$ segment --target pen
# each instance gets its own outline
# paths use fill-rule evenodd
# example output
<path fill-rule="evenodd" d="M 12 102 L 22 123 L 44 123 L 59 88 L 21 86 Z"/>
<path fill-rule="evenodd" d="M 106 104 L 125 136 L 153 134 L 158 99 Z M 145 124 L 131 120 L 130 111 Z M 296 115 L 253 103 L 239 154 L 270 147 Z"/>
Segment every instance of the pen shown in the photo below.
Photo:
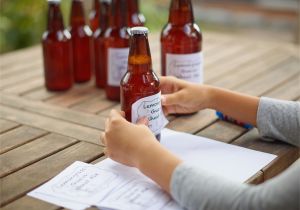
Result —
<path fill-rule="evenodd" d="M 216 114 L 218 118 L 225 121 L 230 122 L 243 127 L 246 129 L 253 129 L 251 128 L 255 127 L 250 124 L 244 123 L 236 120 L 228 116 L 223 114 L 222 112 L 216 111 Z"/>

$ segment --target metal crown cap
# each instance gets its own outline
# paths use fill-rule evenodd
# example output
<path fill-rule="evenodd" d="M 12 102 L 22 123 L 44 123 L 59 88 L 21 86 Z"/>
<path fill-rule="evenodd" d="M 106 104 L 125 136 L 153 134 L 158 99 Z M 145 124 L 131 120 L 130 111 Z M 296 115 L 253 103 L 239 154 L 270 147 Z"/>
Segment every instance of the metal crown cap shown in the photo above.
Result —
<path fill-rule="evenodd" d="M 142 34 L 147 35 L 149 33 L 149 29 L 146 27 L 132 27 L 130 30 L 130 34 L 133 35 L 135 35 L 140 34 L 140 35 Z"/>
<path fill-rule="evenodd" d="M 47 0 L 48 2 L 55 3 L 60 3 L 62 1 L 60 0 Z"/>

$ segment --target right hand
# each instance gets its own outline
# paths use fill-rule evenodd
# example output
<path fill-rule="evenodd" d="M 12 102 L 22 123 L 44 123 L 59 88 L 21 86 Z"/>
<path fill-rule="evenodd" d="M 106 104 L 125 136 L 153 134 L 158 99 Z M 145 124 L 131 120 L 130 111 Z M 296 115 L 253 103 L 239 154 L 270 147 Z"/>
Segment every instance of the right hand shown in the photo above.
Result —
<path fill-rule="evenodd" d="M 168 77 L 160 77 L 160 86 L 162 93 L 162 104 L 165 115 L 172 114 L 187 114 L 196 112 L 202 109 L 208 108 L 209 99 L 208 87 L 204 85 L 196 84 L 187 82 L 174 77 L 166 76 Z"/>

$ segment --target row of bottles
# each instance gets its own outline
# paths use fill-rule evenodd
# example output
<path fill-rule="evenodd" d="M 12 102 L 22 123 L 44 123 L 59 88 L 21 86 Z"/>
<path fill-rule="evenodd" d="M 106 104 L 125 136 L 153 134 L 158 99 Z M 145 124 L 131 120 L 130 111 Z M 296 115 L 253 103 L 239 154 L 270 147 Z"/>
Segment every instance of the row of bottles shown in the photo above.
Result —
<path fill-rule="evenodd" d="M 130 26 L 138 26 L 143 25 L 145 20 L 138 10 L 138 0 L 129 0 L 128 3 L 124 0 L 94 0 L 94 8 L 90 15 L 90 27 L 86 23 L 82 0 L 72 0 L 69 31 L 64 27 L 62 14 L 60 10 L 60 0 L 48 0 L 48 18 L 47 29 L 44 33 L 42 39 L 44 60 L 45 80 L 45 84 L 48 90 L 66 90 L 72 87 L 74 81 L 79 83 L 89 81 L 95 71 L 96 85 L 101 88 L 106 87 L 106 76 L 107 68 L 117 66 L 114 61 L 109 65 L 107 64 L 107 57 L 105 52 L 112 47 L 117 49 L 120 47 L 129 49 L 129 40 L 126 29 Z M 118 101 L 120 97 L 115 97 L 115 86 L 107 88 L 107 97 Z"/>
<path fill-rule="evenodd" d="M 45 59 L 45 67 L 46 85 L 48 89 L 55 90 L 68 89 L 72 84 L 72 79 L 69 75 L 73 72 L 75 81 L 79 82 L 88 81 L 94 68 L 96 79 L 96 85 L 100 88 L 105 88 L 107 98 L 111 100 L 120 100 L 120 82 L 122 78 L 126 78 L 126 71 L 132 69 L 131 62 L 145 62 L 149 60 L 144 54 L 147 49 L 141 49 L 137 48 L 136 51 L 142 53 L 138 60 L 133 59 L 129 56 L 129 46 L 133 47 L 129 42 L 129 35 L 127 31 L 129 27 L 144 25 L 144 17 L 139 13 L 137 0 L 95 0 L 94 5 L 94 9 L 90 15 L 91 29 L 84 23 L 84 17 L 81 0 L 73 0 L 72 5 L 70 33 L 63 28 L 62 19 L 59 9 L 59 0 L 48 0 L 49 4 L 48 29 L 43 38 L 44 53 Z M 198 83 L 203 81 L 202 37 L 199 28 L 194 22 L 193 12 L 191 0 L 171 0 L 169 19 L 161 34 L 161 53 L 162 75 L 172 75 L 185 80 Z M 138 82 L 139 80 L 133 79 L 138 83 L 129 87 L 142 91 L 146 94 L 157 92 L 142 88 L 142 84 Z M 134 71 L 143 72 L 147 69 L 151 68 L 151 57 L 150 63 L 137 65 Z M 56 43 L 52 40 L 48 41 L 49 37 L 56 37 Z M 137 33 L 148 34 L 144 32 L 132 32 Z M 142 80 L 149 80 L 147 76 Z M 125 97 L 133 97 L 131 94 Z M 54 34 L 49 35 L 54 31 Z"/>

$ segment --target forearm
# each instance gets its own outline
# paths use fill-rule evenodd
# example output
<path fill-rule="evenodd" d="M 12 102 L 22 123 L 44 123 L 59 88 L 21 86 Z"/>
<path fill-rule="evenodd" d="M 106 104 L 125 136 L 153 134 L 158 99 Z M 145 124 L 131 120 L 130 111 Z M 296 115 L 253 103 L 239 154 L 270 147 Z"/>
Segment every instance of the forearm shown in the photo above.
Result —
<path fill-rule="evenodd" d="M 259 97 L 251 96 L 235 92 L 211 86 L 207 86 L 207 89 L 209 97 L 208 108 L 211 108 L 220 111 L 220 112 L 242 122 L 249 123 L 256 127 L 257 124 L 256 120 L 257 118 L 257 113 L 259 101 Z"/>
<path fill-rule="evenodd" d="M 138 159 L 137 166 L 138 169 L 144 174 L 150 178 L 163 188 L 163 189 L 169 193 L 170 193 L 170 182 L 172 174 L 175 169 L 182 161 L 164 148 L 158 143 L 150 147 L 146 150 L 139 153 L 136 158 Z"/>

